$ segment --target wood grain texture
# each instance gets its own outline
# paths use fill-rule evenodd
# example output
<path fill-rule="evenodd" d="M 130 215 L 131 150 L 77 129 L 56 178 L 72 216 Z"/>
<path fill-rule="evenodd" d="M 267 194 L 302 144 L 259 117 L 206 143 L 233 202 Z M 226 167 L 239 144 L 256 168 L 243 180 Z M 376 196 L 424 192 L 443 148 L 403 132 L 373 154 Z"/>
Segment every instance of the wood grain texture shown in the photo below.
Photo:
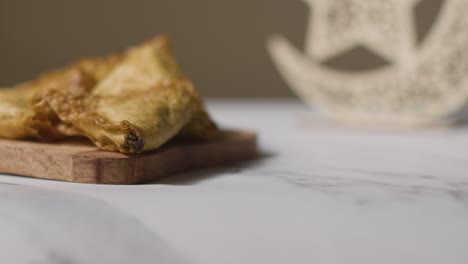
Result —
<path fill-rule="evenodd" d="M 231 131 L 224 132 L 222 137 L 213 141 L 195 142 L 184 142 L 170 143 L 155 151 L 136 155 L 130 155 L 119 153 L 102 151 L 88 144 L 72 142 L 57 144 L 51 144 L 23 141 L 0 140 L 0 173 L 11 174 L 63 181 L 86 183 L 109 184 L 136 184 L 150 182 L 178 172 L 233 163 L 254 158 L 257 154 L 256 143 L 256 134 L 249 132 Z"/>

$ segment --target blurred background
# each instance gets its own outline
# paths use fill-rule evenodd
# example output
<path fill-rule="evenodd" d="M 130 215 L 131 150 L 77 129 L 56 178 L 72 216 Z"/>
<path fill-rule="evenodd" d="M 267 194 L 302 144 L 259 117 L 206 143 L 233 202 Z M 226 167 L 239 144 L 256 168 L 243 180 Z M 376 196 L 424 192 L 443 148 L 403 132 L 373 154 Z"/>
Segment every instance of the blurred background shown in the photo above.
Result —
<path fill-rule="evenodd" d="M 284 0 L 280 1 L 262 0 L 199 0 L 195 1 L 167 0 L 139 0 L 135 1 L 109 0 L 93 1 L 89 0 L 73 1 L 43 0 L 39 1 L 13 0 L 0 0 L 0 87 L 8 86 L 20 81 L 31 79 L 42 72 L 68 64 L 83 56 L 99 56 L 121 51 L 129 46 L 146 40 L 160 33 L 165 33 L 171 36 L 178 59 L 189 77 L 194 80 L 203 95 L 209 97 L 289 97 L 294 96 L 281 79 L 270 59 L 265 46 L 266 39 L 273 33 L 281 33 L 302 50 L 309 10 L 302 0 Z M 383 65 L 384 61 L 363 48 L 357 48 L 345 54 L 341 54 L 325 62 L 333 67 L 356 70 Z M 443 0 L 422 0 L 415 10 L 416 23 L 421 41 L 431 25 Z"/>

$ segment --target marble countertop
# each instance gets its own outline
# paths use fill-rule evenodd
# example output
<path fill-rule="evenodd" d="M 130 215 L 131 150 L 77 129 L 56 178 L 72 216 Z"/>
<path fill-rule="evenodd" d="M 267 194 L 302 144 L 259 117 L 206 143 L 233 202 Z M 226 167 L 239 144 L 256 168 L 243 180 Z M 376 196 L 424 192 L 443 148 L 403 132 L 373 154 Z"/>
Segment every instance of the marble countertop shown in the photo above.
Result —
<path fill-rule="evenodd" d="M 346 128 L 323 121 L 312 111 L 296 101 L 211 101 L 208 107 L 223 127 L 245 128 L 257 131 L 262 154 L 258 160 L 234 166 L 186 173 L 153 184 L 130 186 L 107 186 L 67 183 L 4 175 L 0 175 L 0 263 L 56 264 L 99 263 L 270 263 L 357 263 L 425 263 L 468 263 L 468 127 L 436 128 L 421 130 L 385 130 Z"/>

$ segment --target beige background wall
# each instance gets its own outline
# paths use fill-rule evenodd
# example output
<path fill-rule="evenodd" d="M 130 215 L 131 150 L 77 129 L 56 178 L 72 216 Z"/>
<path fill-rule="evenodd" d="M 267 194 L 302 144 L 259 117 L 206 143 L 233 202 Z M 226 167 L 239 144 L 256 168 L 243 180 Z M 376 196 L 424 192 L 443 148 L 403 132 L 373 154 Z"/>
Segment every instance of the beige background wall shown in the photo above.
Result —
<path fill-rule="evenodd" d="M 292 95 L 273 66 L 265 49 L 265 41 L 268 35 L 277 32 L 285 35 L 302 49 L 308 10 L 301 0 L 141 0 L 134 1 L 112 0 L 87 0 L 75 1 L 43 0 L 39 1 L 13 0 L 0 0 L 0 86 L 6 86 L 22 80 L 30 79 L 42 71 L 64 65 L 73 61 L 83 55 L 97 56 L 119 51 L 130 45 L 143 41 L 159 33 L 168 33 L 172 37 L 178 58 L 186 72 L 197 84 L 203 95 L 213 97 L 226 96 L 276 97 Z M 434 4 L 441 0 L 424 0 L 422 5 L 418 7 L 419 23 L 423 29 L 429 25 L 434 13 Z M 342 60 L 336 60 L 338 64 L 352 66 L 357 61 L 372 61 L 358 52 Z"/>

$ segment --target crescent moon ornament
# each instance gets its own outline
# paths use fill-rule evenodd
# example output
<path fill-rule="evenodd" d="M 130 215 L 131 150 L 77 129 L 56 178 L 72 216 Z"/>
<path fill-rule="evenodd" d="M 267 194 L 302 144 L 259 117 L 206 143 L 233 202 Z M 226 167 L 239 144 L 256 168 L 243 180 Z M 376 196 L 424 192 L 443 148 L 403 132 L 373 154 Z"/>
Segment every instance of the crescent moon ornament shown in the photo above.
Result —
<path fill-rule="evenodd" d="M 303 100 L 317 107 L 320 111 L 336 120 L 347 123 L 386 126 L 419 126 L 453 122 L 455 114 L 463 109 L 468 101 L 468 6 L 467 0 L 444 0 L 437 19 L 422 43 L 417 44 L 417 36 L 413 20 L 414 7 L 421 0 L 305 0 L 315 11 L 310 21 L 306 43 L 306 55 L 300 52 L 287 40 L 280 36 L 275 36 L 268 40 L 269 50 L 275 63 L 285 79 L 291 87 Z M 389 61 L 388 65 L 381 68 L 355 72 L 339 70 L 323 65 L 322 61 L 333 55 L 347 50 L 359 44 L 365 46 Z"/>

